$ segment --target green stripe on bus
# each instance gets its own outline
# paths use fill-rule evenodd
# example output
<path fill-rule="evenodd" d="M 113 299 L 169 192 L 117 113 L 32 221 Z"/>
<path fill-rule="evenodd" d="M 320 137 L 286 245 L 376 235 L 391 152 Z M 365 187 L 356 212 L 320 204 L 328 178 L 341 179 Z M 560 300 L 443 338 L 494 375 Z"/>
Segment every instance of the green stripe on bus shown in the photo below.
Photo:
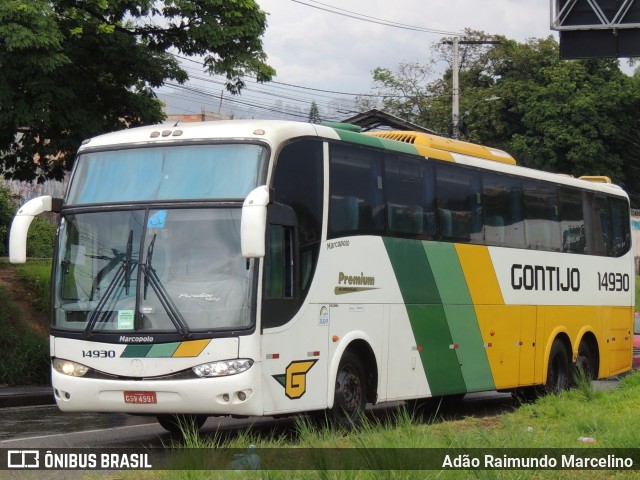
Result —
<path fill-rule="evenodd" d="M 467 391 L 456 351 L 450 347 L 453 343 L 446 315 L 434 276 L 422 242 L 413 240 L 390 238 L 384 238 L 384 242 L 401 291 L 416 343 L 421 346 L 420 357 L 433 395 L 442 395 L 452 393 L 461 393 Z"/>
<path fill-rule="evenodd" d="M 422 242 L 435 279 L 444 308 L 446 318 L 452 338 L 452 349 L 456 351 L 467 391 L 494 390 L 495 386 L 481 333 L 470 293 L 466 281 L 463 270 L 453 243 Z"/>
<path fill-rule="evenodd" d="M 430 265 L 421 242 L 420 241 L 385 237 L 384 242 L 396 276 L 405 304 L 442 304 Z"/>
<path fill-rule="evenodd" d="M 432 395 L 436 396 L 457 393 L 463 393 L 467 391 L 457 355 L 455 350 L 450 348 L 452 344 L 452 339 L 448 324 L 444 307 L 440 305 L 421 305 L 407 304 L 406 308 L 417 345 L 421 345 L 420 356 L 427 378 Z"/>
<path fill-rule="evenodd" d="M 151 349 L 153 345 L 127 345 L 127 346 L 121 355 L 121 358 L 138 358 L 145 357 Z"/>
<path fill-rule="evenodd" d="M 173 355 L 182 344 L 182 342 L 174 342 L 174 343 L 147 345 L 127 345 L 121 356 L 123 358 L 171 358 Z"/>
<path fill-rule="evenodd" d="M 174 343 L 162 344 L 158 344 L 154 345 L 150 351 L 148 352 L 147 357 L 158 358 L 163 358 L 172 357 L 175 352 L 181 344 L 181 342 L 176 342 Z"/>
<path fill-rule="evenodd" d="M 364 135 L 362 134 L 336 128 L 335 130 L 341 140 L 373 147 L 417 155 L 419 154 L 416 148 L 411 144 L 373 136 Z"/>

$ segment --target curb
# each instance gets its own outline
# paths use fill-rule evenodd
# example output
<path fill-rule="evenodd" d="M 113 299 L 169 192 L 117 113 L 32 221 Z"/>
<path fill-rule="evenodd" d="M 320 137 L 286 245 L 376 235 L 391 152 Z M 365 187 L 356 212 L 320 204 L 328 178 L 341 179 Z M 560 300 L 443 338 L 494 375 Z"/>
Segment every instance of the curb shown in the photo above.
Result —
<path fill-rule="evenodd" d="M 0 387 L 0 408 L 21 407 L 46 405 L 50 405 L 55 403 L 52 387 L 37 387 Z"/>

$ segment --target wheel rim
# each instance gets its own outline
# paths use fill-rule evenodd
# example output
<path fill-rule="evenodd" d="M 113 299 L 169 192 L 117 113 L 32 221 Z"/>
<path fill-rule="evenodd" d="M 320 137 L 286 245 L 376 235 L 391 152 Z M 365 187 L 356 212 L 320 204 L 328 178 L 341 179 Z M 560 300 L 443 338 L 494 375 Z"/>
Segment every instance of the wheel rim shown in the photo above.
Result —
<path fill-rule="evenodd" d="M 340 408 L 345 416 L 351 418 L 361 409 L 363 396 L 361 379 L 359 377 L 349 366 L 345 366 L 338 377 L 338 388 Z"/>
<path fill-rule="evenodd" d="M 595 378 L 597 373 L 596 371 L 595 362 L 592 357 L 590 347 L 585 343 L 581 343 L 579 348 L 579 352 L 578 357 L 576 361 L 576 370 L 578 375 L 582 375 L 586 381 L 591 381 Z"/>
<path fill-rule="evenodd" d="M 563 360 L 561 355 L 556 355 L 553 359 L 551 372 L 551 380 L 550 385 L 551 389 L 554 393 L 558 393 L 568 387 L 568 373 L 565 365 L 563 365 Z"/>

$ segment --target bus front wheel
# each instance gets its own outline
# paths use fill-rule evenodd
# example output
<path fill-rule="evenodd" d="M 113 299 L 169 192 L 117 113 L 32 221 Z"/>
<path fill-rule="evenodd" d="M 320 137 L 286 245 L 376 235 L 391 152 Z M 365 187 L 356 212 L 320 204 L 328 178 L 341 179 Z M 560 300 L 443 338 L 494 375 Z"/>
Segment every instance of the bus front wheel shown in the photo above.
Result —
<path fill-rule="evenodd" d="M 156 417 L 158 422 L 163 428 L 169 432 L 176 434 L 184 433 L 193 430 L 197 431 L 203 426 L 207 419 L 207 416 L 203 415 L 177 414 L 171 414 L 169 415 L 160 415 Z"/>
<path fill-rule="evenodd" d="M 570 367 L 569 356 L 565 347 L 561 340 L 556 339 L 552 345 L 550 353 L 547 374 L 547 380 L 545 386 L 545 390 L 549 393 L 557 394 L 564 390 L 568 389 L 570 385 Z"/>
<path fill-rule="evenodd" d="M 331 419 L 335 425 L 345 428 L 350 429 L 361 425 L 362 417 L 366 404 L 366 394 L 367 388 L 365 370 L 359 357 L 352 352 L 348 351 L 344 353 L 340 362 L 336 378 L 336 383 L 333 408 L 329 411 Z"/>

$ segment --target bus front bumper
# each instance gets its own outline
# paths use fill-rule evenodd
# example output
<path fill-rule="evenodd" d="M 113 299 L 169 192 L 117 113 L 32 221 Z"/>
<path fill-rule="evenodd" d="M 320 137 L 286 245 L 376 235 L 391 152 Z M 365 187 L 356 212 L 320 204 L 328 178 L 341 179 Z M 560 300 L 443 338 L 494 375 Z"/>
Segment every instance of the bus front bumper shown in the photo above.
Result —
<path fill-rule="evenodd" d="M 67 376 L 52 369 L 52 383 L 57 404 L 61 411 L 78 412 L 96 412 L 142 414 L 174 414 L 235 415 L 244 416 L 263 415 L 263 408 L 261 394 L 261 366 L 258 361 L 247 371 L 239 374 L 223 377 L 174 380 L 160 380 L 146 379 L 140 380 L 98 379 Z"/>

